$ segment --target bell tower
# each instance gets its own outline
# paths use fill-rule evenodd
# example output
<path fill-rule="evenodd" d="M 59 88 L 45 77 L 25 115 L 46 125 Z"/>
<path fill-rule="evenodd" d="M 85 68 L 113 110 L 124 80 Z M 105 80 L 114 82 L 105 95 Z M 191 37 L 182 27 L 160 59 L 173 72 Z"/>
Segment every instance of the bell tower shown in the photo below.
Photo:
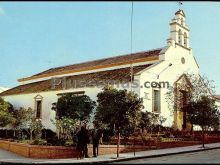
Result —
<path fill-rule="evenodd" d="M 167 40 L 168 44 L 175 44 L 189 49 L 189 31 L 190 31 L 187 25 L 186 26 L 185 18 L 185 14 L 183 10 L 179 9 L 175 14 L 175 17 L 171 20 L 170 27 L 170 38 Z"/>

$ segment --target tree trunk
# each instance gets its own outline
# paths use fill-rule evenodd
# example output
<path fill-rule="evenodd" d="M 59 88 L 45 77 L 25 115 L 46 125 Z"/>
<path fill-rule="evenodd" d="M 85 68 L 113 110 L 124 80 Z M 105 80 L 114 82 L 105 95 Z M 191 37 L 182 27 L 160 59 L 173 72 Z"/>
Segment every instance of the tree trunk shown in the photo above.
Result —
<path fill-rule="evenodd" d="M 8 133 L 6 128 L 6 138 L 8 138 Z"/>
<path fill-rule="evenodd" d="M 30 130 L 30 142 L 32 142 L 33 136 L 33 132 L 34 131 Z"/>
<path fill-rule="evenodd" d="M 205 144 L 204 131 L 204 126 L 202 126 L 202 147 L 205 148 Z"/>
<path fill-rule="evenodd" d="M 61 129 L 59 126 L 57 133 L 58 139 L 60 139 L 60 135 Z"/>
<path fill-rule="evenodd" d="M 136 140 L 134 135 L 133 141 L 134 153 L 134 157 L 136 155 L 135 146 L 135 140 Z"/>
<path fill-rule="evenodd" d="M 193 124 L 191 127 L 191 131 L 190 132 L 192 136 L 194 133 L 193 128 Z"/>
<path fill-rule="evenodd" d="M 46 130 L 42 130 L 41 133 L 42 131 L 42 138 L 44 139 L 48 139 L 46 138 L 47 134 L 46 136 Z"/>
<path fill-rule="evenodd" d="M 119 156 L 119 152 L 120 138 L 120 132 L 118 128 L 118 130 L 117 143 L 117 159 Z"/>

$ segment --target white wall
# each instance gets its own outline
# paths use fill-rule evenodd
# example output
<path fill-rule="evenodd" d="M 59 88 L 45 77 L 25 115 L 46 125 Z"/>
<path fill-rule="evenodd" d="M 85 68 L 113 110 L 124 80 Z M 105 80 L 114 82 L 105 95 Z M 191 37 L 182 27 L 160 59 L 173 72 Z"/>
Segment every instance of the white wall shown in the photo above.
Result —
<path fill-rule="evenodd" d="M 170 46 L 167 50 L 164 55 L 164 61 L 162 61 L 158 64 L 153 67 L 146 70 L 140 75 L 140 84 L 144 86 L 144 82 L 148 81 L 152 82 L 153 81 L 159 82 L 164 81 L 168 81 L 171 86 L 172 86 L 175 81 L 184 73 L 199 73 L 199 69 L 191 52 L 181 47 L 177 46 L 176 47 Z M 173 122 L 173 117 L 171 111 L 168 107 L 168 103 L 167 103 L 165 98 L 165 94 L 168 90 L 166 88 L 162 88 L 161 91 L 161 115 L 168 119 L 166 121 L 164 124 L 166 126 L 172 126 Z M 152 112 L 152 94 L 153 88 L 147 88 L 143 87 L 140 91 L 140 97 L 144 97 L 144 102 L 145 110 Z M 169 65 L 172 62 L 172 66 L 167 68 L 165 71 L 160 74 L 159 78 L 158 80 L 156 74 L 154 73 L 159 73 Z M 181 64 L 181 58 L 184 57 L 185 59 L 185 64 Z M 148 93 L 149 98 L 148 99 L 143 96 L 145 96 L 145 92 Z"/>
<path fill-rule="evenodd" d="M 14 107 L 14 108 L 18 109 L 21 107 L 27 108 L 29 107 L 33 109 L 35 108 L 35 99 L 34 99 L 37 95 L 41 95 L 43 97 L 42 102 L 42 124 L 43 124 L 45 128 L 50 129 L 54 131 L 56 130 L 55 126 L 51 121 L 51 119 L 55 120 L 55 112 L 51 109 L 52 107 L 52 103 L 57 102 L 58 98 L 57 94 L 59 93 L 70 92 L 85 91 L 85 94 L 89 96 L 93 100 L 97 100 L 97 98 L 96 96 L 99 91 L 101 91 L 101 88 L 85 88 L 83 89 L 79 88 L 77 89 L 73 89 L 56 91 L 44 92 L 37 93 L 31 94 L 25 94 L 19 95 L 5 96 L 3 97 L 5 100 L 10 102 Z"/>

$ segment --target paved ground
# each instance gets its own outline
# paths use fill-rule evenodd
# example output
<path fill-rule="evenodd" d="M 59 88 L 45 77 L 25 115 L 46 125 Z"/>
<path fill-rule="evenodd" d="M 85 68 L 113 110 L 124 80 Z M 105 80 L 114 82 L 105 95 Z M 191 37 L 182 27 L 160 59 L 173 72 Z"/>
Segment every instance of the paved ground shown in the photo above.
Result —
<path fill-rule="evenodd" d="M 23 159 L 25 158 L 21 156 L 8 151 L 1 149 L 0 150 L 0 160 L 3 159 Z"/>
<path fill-rule="evenodd" d="M 153 158 L 148 158 L 132 160 L 128 161 L 116 162 L 114 164 L 153 164 L 153 163 L 160 164 L 177 164 L 181 163 L 186 164 L 198 163 L 202 163 L 202 164 L 206 163 L 215 164 L 213 163 L 219 164 L 220 162 L 220 149 L 215 149 L 213 150 L 201 151 L 199 152 L 189 153 L 174 155 L 165 156 Z"/>
<path fill-rule="evenodd" d="M 184 147 L 169 148 L 165 149 L 160 149 L 144 151 L 136 152 L 136 156 L 135 157 L 133 152 L 120 154 L 120 158 L 116 158 L 116 154 L 102 155 L 101 155 L 96 158 L 86 158 L 79 160 L 75 158 L 63 159 L 36 159 L 26 158 L 10 152 L 3 150 L 0 149 L 0 163 L 21 163 L 19 164 L 29 163 L 42 164 L 40 163 L 47 164 L 52 164 L 63 163 L 61 164 L 69 163 L 73 164 L 74 163 L 78 164 L 81 163 L 96 163 L 94 164 L 101 163 L 111 163 L 114 161 L 122 161 L 119 163 L 134 163 L 138 161 L 140 161 L 137 163 L 146 163 L 145 159 L 152 162 L 150 163 L 156 163 L 154 160 L 162 161 L 162 163 L 167 163 L 170 161 L 174 161 L 172 162 L 176 163 L 178 158 L 179 163 L 183 163 L 190 162 L 190 164 L 195 156 L 195 160 L 201 161 L 198 163 L 202 163 L 209 160 L 213 162 L 213 163 L 218 162 L 220 163 L 218 156 L 220 153 L 220 143 L 213 143 L 211 144 L 206 144 L 206 148 L 205 150 L 209 149 L 209 151 L 205 151 L 201 152 L 201 154 L 208 153 L 208 155 L 198 155 L 198 157 L 195 151 L 199 152 L 205 148 L 201 148 L 201 145 L 188 146 Z M 188 155 L 181 157 L 183 153 L 187 153 L 190 155 Z M 209 156 L 209 154 L 212 159 L 206 160 Z M 212 152 L 216 149 L 218 153 Z M 172 154 L 178 154 L 176 153 L 181 154 L 181 155 L 174 155 Z M 151 158 L 153 157 L 157 157 L 159 159 Z M 134 161 L 129 162 L 127 161 L 129 160 L 133 160 Z M 189 152 L 193 152 L 189 154 L 188 151 Z M 171 155 L 173 156 L 169 156 L 167 155 Z M 193 154 L 196 156 L 191 155 Z M 187 157 L 187 160 L 183 160 L 186 159 Z"/>

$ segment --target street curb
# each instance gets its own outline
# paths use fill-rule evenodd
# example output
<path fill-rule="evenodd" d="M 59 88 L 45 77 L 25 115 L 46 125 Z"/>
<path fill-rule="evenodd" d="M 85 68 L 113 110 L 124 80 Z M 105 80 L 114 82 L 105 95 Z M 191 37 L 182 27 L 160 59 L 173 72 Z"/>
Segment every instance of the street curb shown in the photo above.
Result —
<path fill-rule="evenodd" d="M 148 158 L 162 157 L 163 156 L 175 155 L 187 153 L 198 152 L 205 151 L 209 150 L 220 149 L 220 147 L 215 147 L 211 148 L 204 148 L 196 150 L 184 151 L 177 152 L 173 153 L 160 154 L 156 155 L 142 156 L 135 157 L 125 158 L 118 159 L 114 160 L 110 160 L 95 162 L 89 162 L 89 164 L 93 164 L 93 163 L 97 164 L 108 163 L 115 162 L 126 161 L 139 159 Z"/>
<path fill-rule="evenodd" d="M 0 160 L 0 164 L 62 164 L 60 163 L 65 164 L 104 164 L 109 163 L 126 161 L 139 159 L 148 158 L 162 157 L 164 156 L 175 155 L 187 153 L 198 152 L 205 151 L 209 150 L 220 149 L 220 145 L 219 147 L 210 147 L 205 148 L 197 149 L 186 151 L 182 151 L 170 153 L 159 154 L 155 155 L 143 156 L 132 157 L 126 158 L 118 158 L 120 159 L 114 158 L 114 160 L 105 160 L 89 162 L 29 162 L 25 163 L 19 162 L 1 162 Z"/>

